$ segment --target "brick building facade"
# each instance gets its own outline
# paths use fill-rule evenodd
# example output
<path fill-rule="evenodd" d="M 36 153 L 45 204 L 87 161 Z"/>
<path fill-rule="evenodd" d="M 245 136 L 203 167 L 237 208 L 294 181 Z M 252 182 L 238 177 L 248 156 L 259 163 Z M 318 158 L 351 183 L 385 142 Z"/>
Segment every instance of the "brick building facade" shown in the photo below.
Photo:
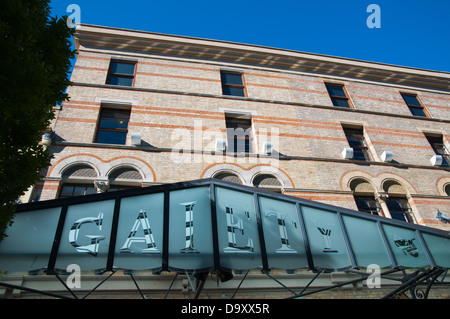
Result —
<path fill-rule="evenodd" d="M 87 25 L 80 25 L 75 36 L 77 58 L 71 78 L 73 85 L 66 90 L 71 100 L 56 108 L 49 147 L 53 158 L 42 179 L 23 198 L 23 202 L 46 200 L 89 193 L 214 177 L 251 186 L 262 187 L 285 194 L 450 231 L 450 226 L 436 218 L 438 210 L 449 215 L 450 174 L 448 150 L 450 146 L 450 74 L 446 73 L 258 46 Z M 244 147 L 233 149 L 233 141 Z M 237 128 L 245 133 L 236 137 Z"/>

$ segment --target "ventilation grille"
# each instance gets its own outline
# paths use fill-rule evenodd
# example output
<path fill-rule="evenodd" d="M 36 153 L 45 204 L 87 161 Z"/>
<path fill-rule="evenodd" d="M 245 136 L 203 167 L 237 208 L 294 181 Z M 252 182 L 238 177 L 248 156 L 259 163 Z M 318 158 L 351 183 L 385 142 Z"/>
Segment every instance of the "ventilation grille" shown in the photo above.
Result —
<path fill-rule="evenodd" d="M 238 176 L 234 174 L 230 173 L 219 173 L 218 175 L 214 176 L 214 178 L 238 184 L 242 184 L 242 183 Z"/>
<path fill-rule="evenodd" d="M 260 175 L 256 177 L 253 183 L 255 187 L 282 187 L 282 186 L 280 182 L 276 177 L 269 175 Z"/>
<path fill-rule="evenodd" d="M 141 174 L 136 170 L 131 168 L 122 168 L 114 171 L 110 174 L 110 178 L 111 180 L 120 179 L 139 180 L 143 179 L 142 178 Z"/>
<path fill-rule="evenodd" d="M 83 177 L 97 177 L 97 174 L 93 168 L 87 165 L 81 165 L 79 166 L 71 167 L 64 172 L 62 176 L 64 178 Z"/>
<path fill-rule="evenodd" d="M 353 191 L 357 193 L 374 193 L 374 187 L 368 182 L 364 180 L 355 180 L 350 183 L 350 187 L 352 190 Z"/>
<path fill-rule="evenodd" d="M 407 193 L 406 189 L 401 185 L 395 182 L 389 181 L 388 181 L 384 183 L 383 187 L 386 193 L 387 192 L 389 194 L 397 194 L 406 195 Z"/>

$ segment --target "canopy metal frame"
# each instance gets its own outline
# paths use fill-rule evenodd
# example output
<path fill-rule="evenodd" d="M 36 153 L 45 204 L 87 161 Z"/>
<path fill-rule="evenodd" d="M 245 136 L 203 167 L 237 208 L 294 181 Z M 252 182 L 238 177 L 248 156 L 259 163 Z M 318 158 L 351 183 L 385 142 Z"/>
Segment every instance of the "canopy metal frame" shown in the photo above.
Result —
<path fill-rule="evenodd" d="M 172 269 L 169 265 L 169 256 L 168 235 L 169 225 L 166 221 L 163 226 L 162 267 L 152 271 L 174 271 L 178 273 L 186 273 L 190 281 L 189 273 L 195 276 L 195 284 L 191 285 L 197 299 L 201 293 L 207 276 L 209 272 L 232 271 L 221 266 L 219 251 L 215 189 L 219 187 L 246 193 L 253 195 L 257 217 L 257 224 L 261 255 L 261 271 L 293 294 L 294 299 L 367 279 L 368 275 L 360 272 L 361 278 L 344 283 L 306 292 L 312 282 L 305 287 L 302 292 L 298 293 L 285 286 L 272 275 L 268 260 L 268 256 L 266 248 L 259 204 L 259 197 L 265 197 L 295 204 L 302 232 L 308 268 L 316 274 L 312 281 L 322 274 L 333 270 L 319 268 L 315 265 L 301 207 L 309 207 L 329 212 L 335 213 L 342 233 L 351 265 L 347 268 L 339 271 L 356 271 L 359 267 L 343 221 L 343 216 L 349 216 L 372 221 L 376 224 L 391 264 L 391 270 L 386 271 L 383 276 L 396 272 L 403 272 L 403 278 L 400 286 L 385 297 L 390 298 L 403 294 L 407 291 L 411 292 L 412 298 L 427 297 L 431 287 L 437 283 L 442 284 L 443 280 L 437 280 L 442 275 L 446 275 L 447 270 L 437 265 L 421 234 L 425 233 L 450 239 L 448 232 L 437 229 L 386 218 L 291 196 L 272 192 L 263 189 L 250 187 L 211 178 L 186 182 L 153 186 L 100 194 L 95 194 L 77 197 L 29 203 L 18 205 L 16 213 L 52 208 L 61 207 L 61 212 L 46 271 L 50 275 L 55 275 L 75 299 L 75 293 L 67 287 L 58 275 L 59 270 L 55 268 L 56 260 L 67 213 L 69 206 L 108 200 L 115 200 L 109 250 L 105 267 L 99 273 L 112 272 L 103 281 L 83 298 L 87 297 L 118 271 L 114 266 L 114 260 L 121 199 L 129 197 L 157 193 L 164 193 L 164 220 L 169 221 L 169 195 L 171 191 L 209 186 L 210 190 L 211 216 L 214 266 L 208 270 Z M 397 262 L 383 229 L 382 225 L 391 225 L 414 231 L 423 249 L 429 265 L 411 274 L 407 275 L 404 269 Z M 34 289 L 12 285 L 1 281 L 0 286 L 34 292 L 39 292 Z M 129 274 L 141 296 L 145 297 L 138 285 L 130 270 Z M 427 285 L 425 291 L 415 289 L 420 285 Z M 54 294 L 41 292 L 50 296 L 64 298 Z M 233 295 L 234 297 L 242 283 L 241 282 Z M 170 292 L 173 281 L 166 295 Z"/>
<path fill-rule="evenodd" d="M 439 268 L 420 269 L 408 274 L 404 269 L 395 268 L 380 273 L 380 278 L 392 280 L 399 282 L 398 286 L 395 286 L 392 291 L 381 297 L 381 299 L 394 299 L 399 298 L 422 299 L 428 299 L 429 294 L 433 286 L 446 285 L 450 286 L 450 282 L 446 281 L 447 270 Z M 295 291 L 299 287 L 289 287 L 284 284 L 269 272 L 263 271 L 265 275 L 280 285 L 286 291 L 290 292 L 293 295 L 285 299 L 296 299 L 309 296 L 345 286 L 359 283 L 367 280 L 371 274 L 355 270 L 347 270 L 346 273 L 351 274 L 358 274 L 359 278 L 352 279 L 328 286 L 315 288 L 310 288 L 312 284 L 326 271 L 320 270 L 311 279 L 300 291 Z M 4 287 L 11 290 L 15 289 L 59 299 L 85 299 L 97 290 L 119 270 L 115 270 L 100 281 L 97 285 L 82 296 L 79 296 L 71 289 L 67 285 L 57 272 L 53 274 L 70 294 L 70 296 L 60 293 L 55 293 L 17 285 L 5 282 L 0 282 L 0 286 Z M 186 272 L 185 275 L 188 280 L 194 299 L 198 299 L 202 293 L 207 293 L 204 285 L 208 277 L 209 273 L 195 274 L 192 279 L 190 274 Z M 148 299 L 144 292 L 140 287 L 135 278 L 132 271 L 128 271 L 124 270 L 124 275 L 129 275 L 136 288 L 136 292 L 140 295 L 141 299 Z M 235 289 L 230 299 L 235 299 L 239 292 L 243 283 L 248 277 L 250 270 L 247 270 Z M 166 299 L 172 291 L 172 286 L 179 275 L 178 271 L 174 276 L 165 294 L 164 299 Z M 395 273 L 404 275 L 401 277 L 391 277 Z"/>

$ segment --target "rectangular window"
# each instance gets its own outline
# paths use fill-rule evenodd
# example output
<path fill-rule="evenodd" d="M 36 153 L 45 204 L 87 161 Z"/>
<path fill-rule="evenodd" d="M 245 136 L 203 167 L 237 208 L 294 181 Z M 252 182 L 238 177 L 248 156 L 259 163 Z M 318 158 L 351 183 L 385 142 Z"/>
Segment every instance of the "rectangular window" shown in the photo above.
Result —
<path fill-rule="evenodd" d="M 412 212 L 407 199 L 405 198 L 400 198 L 390 197 L 386 199 L 386 204 L 389 210 L 390 214 L 393 219 L 399 220 L 412 223 L 414 222 L 414 220 L 412 216 Z"/>
<path fill-rule="evenodd" d="M 429 116 L 425 109 L 420 102 L 417 96 L 418 95 L 402 93 L 401 94 L 405 102 L 409 108 L 413 116 L 425 117 L 429 117 Z"/>
<path fill-rule="evenodd" d="M 334 106 L 351 108 L 351 103 L 347 93 L 344 87 L 344 85 L 334 84 L 326 84 L 326 87 L 330 97 Z"/>
<path fill-rule="evenodd" d="M 245 87 L 243 80 L 243 75 L 240 73 L 224 71 L 221 71 L 221 75 L 222 89 L 224 95 L 241 96 L 245 97 L 246 96 Z"/>
<path fill-rule="evenodd" d="M 251 142 L 252 138 L 251 127 L 251 118 L 241 117 L 232 115 L 234 116 L 226 116 L 227 143 L 227 149 L 232 152 L 241 153 L 252 153 L 252 147 Z"/>
<path fill-rule="evenodd" d="M 379 215 L 380 209 L 381 211 L 380 206 L 376 199 L 372 196 L 366 196 L 354 195 L 355 202 L 359 211 L 372 214 L 375 215 Z"/>
<path fill-rule="evenodd" d="M 60 193 L 59 198 L 67 198 L 77 196 L 82 196 L 96 193 L 96 190 L 93 184 L 64 184 L 61 189 Z"/>
<path fill-rule="evenodd" d="M 135 71 L 135 62 L 125 61 L 120 61 L 112 60 L 111 62 L 107 80 L 107 84 L 125 86 L 133 86 L 134 75 Z"/>
<path fill-rule="evenodd" d="M 363 128 L 349 128 L 343 127 L 349 145 L 353 150 L 353 159 L 363 161 L 370 161 L 371 159 L 369 155 L 369 151 L 364 138 Z"/>
<path fill-rule="evenodd" d="M 128 128 L 128 124 L 130 116 L 130 109 L 125 109 L 102 108 L 100 112 L 100 117 L 97 130 L 96 143 L 115 144 L 120 144 L 125 145 Z"/>
<path fill-rule="evenodd" d="M 440 155 L 443 157 L 443 161 L 441 165 L 445 167 L 449 167 L 450 159 L 450 154 L 447 149 L 443 142 L 443 136 L 441 135 L 425 135 L 427 139 L 434 151 L 436 155 Z"/>

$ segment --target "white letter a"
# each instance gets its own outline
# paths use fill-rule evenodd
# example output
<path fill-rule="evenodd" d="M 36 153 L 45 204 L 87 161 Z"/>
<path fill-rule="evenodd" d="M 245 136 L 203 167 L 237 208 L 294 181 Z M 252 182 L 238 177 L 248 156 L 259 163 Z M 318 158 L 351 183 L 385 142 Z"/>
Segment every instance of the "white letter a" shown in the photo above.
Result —
<path fill-rule="evenodd" d="M 374 4 L 370 4 L 367 8 L 366 12 L 374 12 L 367 18 L 366 23 L 368 27 L 369 28 L 381 28 L 381 10 L 379 6 L 379 5 Z"/>

